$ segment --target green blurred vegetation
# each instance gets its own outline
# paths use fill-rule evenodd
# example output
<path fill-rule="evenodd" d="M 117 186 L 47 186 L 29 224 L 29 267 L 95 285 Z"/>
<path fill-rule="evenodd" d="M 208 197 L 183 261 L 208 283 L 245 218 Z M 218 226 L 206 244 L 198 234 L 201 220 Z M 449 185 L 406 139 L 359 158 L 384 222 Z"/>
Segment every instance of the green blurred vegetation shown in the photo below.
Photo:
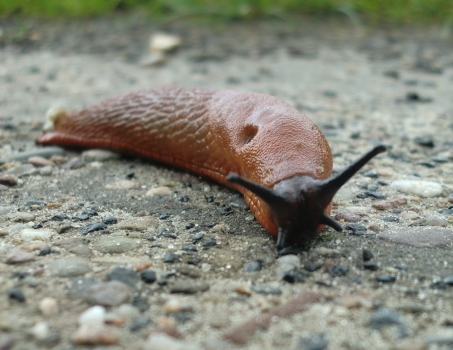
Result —
<path fill-rule="evenodd" d="M 34 16 L 50 18 L 60 17 L 83 17 L 120 12 L 140 11 L 150 16 L 160 18 L 166 18 L 170 16 L 199 15 L 215 15 L 224 17 L 228 19 L 247 19 L 274 15 L 283 16 L 295 14 L 324 15 L 343 13 L 349 17 L 355 17 L 359 16 L 373 22 L 389 22 L 393 23 L 426 22 L 453 23 L 453 0 L 216 0 L 57 0 L 0 0 L 0 16 L 18 15 L 23 16 Z"/>

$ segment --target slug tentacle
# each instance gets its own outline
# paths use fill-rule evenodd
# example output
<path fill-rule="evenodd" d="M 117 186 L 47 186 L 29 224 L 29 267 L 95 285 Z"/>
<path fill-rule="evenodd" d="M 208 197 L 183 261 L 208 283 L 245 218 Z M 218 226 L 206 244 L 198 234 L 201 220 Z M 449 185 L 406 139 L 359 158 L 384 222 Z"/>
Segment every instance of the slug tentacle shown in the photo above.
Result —
<path fill-rule="evenodd" d="M 262 199 L 269 207 L 278 228 L 277 249 L 281 249 L 293 245 L 304 245 L 314 238 L 321 225 L 328 225 L 338 231 L 342 230 L 342 226 L 325 212 L 337 191 L 361 168 L 370 160 L 378 154 L 386 150 L 386 146 L 380 145 L 375 147 L 346 168 L 338 174 L 326 180 L 317 180 L 310 176 L 299 175 L 281 181 L 272 188 L 268 188 L 242 177 L 235 173 L 230 173 L 227 177 L 227 181 L 240 185 Z"/>

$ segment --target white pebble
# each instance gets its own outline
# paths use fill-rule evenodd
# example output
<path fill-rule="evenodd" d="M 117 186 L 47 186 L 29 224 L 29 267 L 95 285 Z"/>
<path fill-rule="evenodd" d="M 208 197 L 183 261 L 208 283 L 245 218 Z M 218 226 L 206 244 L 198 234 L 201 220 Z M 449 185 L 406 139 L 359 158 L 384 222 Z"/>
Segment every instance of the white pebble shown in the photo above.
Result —
<path fill-rule="evenodd" d="M 120 157 L 119 154 L 114 152 L 100 149 L 92 149 L 86 151 L 82 153 L 82 160 L 87 163 L 97 161 L 102 162 L 113 159 L 117 159 Z"/>
<path fill-rule="evenodd" d="M 441 184 L 434 182 L 418 180 L 398 180 L 393 182 L 392 182 L 390 186 L 395 189 L 402 192 L 415 194 L 419 196 L 426 197 L 434 197 L 440 195 L 442 192 L 442 188 Z"/>
<path fill-rule="evenodd" d="M 101 306 L 93 306 L 83 312 L 79 317 L 78 321 L 80 325 L 101 325 L 104 323 L 106 312 L 105 308 Z"/>
<path fill-rule="evenodd" d="M 300 268 L 301 264 L 299 257 L 295 255 L 291 254 L 287 255 L 285 255 L 277 259 L 277 269 L 279 274 L 282 274 L 288 271 L 292 271 L 297 269 Z"/>
<path fill-rule="evenodd" d="M 156 33 L 151 36 L 149 44 L 149 50 L 152 51 L 170 51 L 181 45 L 182 42 L 180 37 L 173 35 L 165 33 Z"/>
<path fill-rule="evenodd" d="M 50 316 L 58 313 L 58 303 L 56 299 L 48 297 L 42 299 L 39 304 L 38 307 L 41 313 L 45 316 Z"/>
<path fill-rule="evenodd" d="M 153 188 L 149 190 L 146 194 L 146 196 L 151 196 L 149 197 L 158 196 L 167 195 L 172 194 L 172 190 L 168 187 L 164 186 L 161 187 Z"/>
<path fill-rule="evenodd" d="M 446 226 L 448 223 L 449 222 L 445 219 L 437 215 L 429 214 L 425 217 L 425 221 L 426 225 L 433 226 Z"/>
<path fill-rule="evenodd" d="M 37 339 L 45 339 L 49 334 L 49 327 L 47 323 L 44 321 L 43 321 L 36 323 L 30 330 L 31 334 Z"/>
<path fill-rule="evenodd" d="M 20 233 L 20 237 L 23 242 L 29 242 L 35 240 L 47 241 L 54 233 L 55 235 L 55 231 L 46 228 L 40 229 L 34 229 L 29 228 L 22 230 Z"/>
<path fill-rule="evenodd" d="M 202 349 L 198 347 L 191 344 L 184 343 L 172 337 L 171 337 L 164 333 L 152 333 L 147 339 L 144 345 L 144 350 L 185 350 L 189 350 Z"/>

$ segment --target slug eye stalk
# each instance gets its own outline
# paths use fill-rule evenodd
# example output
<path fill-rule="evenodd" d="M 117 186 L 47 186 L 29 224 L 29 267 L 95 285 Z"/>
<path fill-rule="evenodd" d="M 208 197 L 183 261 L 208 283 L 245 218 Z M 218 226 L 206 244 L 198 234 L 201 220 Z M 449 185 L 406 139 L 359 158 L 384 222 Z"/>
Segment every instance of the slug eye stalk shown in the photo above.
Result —
<path fill-rule="evenodd" d="M 268 188 L 242 177 L 235 173 L 230 173 L 227 177 L 227 181 L 238 184 L 258 196 L 269 206 L 278 228 L 277 249 L 279 250 L 294 245 L 305 245 L 316 236 L 318 229 L 320 225 L 327 225 L 338 231 L 342 231 L 342 225 L 327 214 L 326 210 L 338 190 L 372 158 L 386 150 L 386 146 L 380 145 L 375 147 L 337 174 L 326 180 L 318 180 L 308 176 L 299 175 L 279 182 L 272 188 Z"/>

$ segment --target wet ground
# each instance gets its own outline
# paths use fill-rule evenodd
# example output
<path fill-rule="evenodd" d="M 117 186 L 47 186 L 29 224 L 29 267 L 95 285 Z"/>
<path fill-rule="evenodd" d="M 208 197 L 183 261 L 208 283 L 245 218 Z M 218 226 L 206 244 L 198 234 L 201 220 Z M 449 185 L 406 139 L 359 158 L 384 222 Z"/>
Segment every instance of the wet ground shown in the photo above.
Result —
<path fill-rule="evenodd" d="M 453 87 L 453 39 L 439 27 L 356 27 L 343 18 L 320 21 L 304 18 L 296 20 L 271 19 L 256 23 L 216 23 L 199 18 L 196 23 L 183 18 L 161 25 L 132 16 L 67 23 L 4 19 L 0 24 L 0 157 L 2 164 L 0 202 L 1 261 L 0 349 L 78 349 L 91 344 L 100 349 L 217 349 L 221 348 L 280 349 L 447 349 L 453 346 L 453 273 L 451 253 L 453 238 Z M 371 162 L 336 195 L 332 214 L 345 228 L 341 234 L 326 228 L 308 251 L 278 257 L 274 239 L 257 223 L 239 195 L 208 180 L 144 160 L 81 152 L 76 150 L 52 150 L 44 155 L 54 163 L 28 158 L 40 152 L 34 141 L 40 134 L 48 108 L 62 106 L 72 111 L 123 92 L 170 85 L 263 92 L 287 100 L 310 117 L 326 135 L 334 155 L 334 170 L 341 169 L 376 144 L 384 143 L 390 150 Z M 183 43 L 158 66 L 146 66 L 149 36 L 159 30 L 179 36 Z"/>

